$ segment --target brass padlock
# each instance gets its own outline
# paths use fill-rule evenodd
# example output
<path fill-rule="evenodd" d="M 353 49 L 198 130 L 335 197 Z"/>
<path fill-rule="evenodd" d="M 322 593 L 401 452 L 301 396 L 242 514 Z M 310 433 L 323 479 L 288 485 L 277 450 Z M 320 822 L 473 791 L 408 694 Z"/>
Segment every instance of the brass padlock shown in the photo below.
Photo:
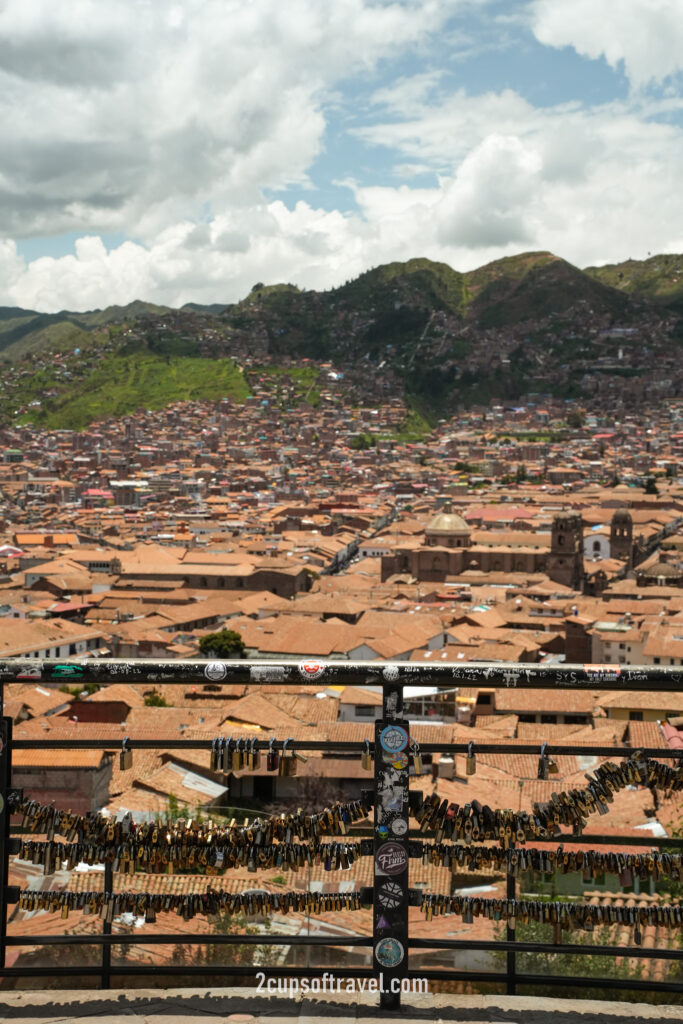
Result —
<path fill-rule="evenodd" d="M 546 754 L 547 742 L 542 744 L 537 771 L 537 778 L 540 780 L 547 780 L 549 777 L 549 759 L 547 753 Z"/>
<path fill-rule="evenodd" d="M 411 754 L 413 765 L 415 775 L 421 775 L 423 770 L 422 758 L 419 750 L 419 746 L 416 741 L 412 741 L 410 751 L 411 749 Z"/>
<path fill-rule="evenodd" d="M 473 742 L 469 742 L 468 745 L 466 760 L 466 776 L 473 776 L 476 772 L 476 756 L 474 752 L 474 746 Z"/>
<path fill-rule="evenodd" d="M 368 770 L 368 771 L 372 769 L 372 757 L 370 751 L 370 745 L 369 740 L 366 739 L 364 742 L 365 746 L 361 756 L 361 766 L 364 770 Z"/>
<path fill-rule="evenodd" d="M 232 755 L 232 770 L 236 772 L 241 770 L 243 766 L 243 739 L 236 739 L 235 746 Z"/>
<path fill-rule="evenodd" d="M 295 776 L 297 771 L 296 756 L 292 751 L 288 751 L 287 748 L 288 744 L 292 742 L 291 737 L 283 742 L 283 746 L 280 761 L 280 770 L 279 774 L 286 776 Z"/>
<path fill-rule="evenodd" d="M 133 755 L 129 745 L 129 738 L 125 737 L 122 744 L 122 748 L 120 754 L 120 759 L 119 766 L 121 771 L 129 770 L 133 765 Z"/>
<path fill-rule="evenodd" d="M 253 738 L 250 742 L 250 762 L 249 766 L 251 771 L 257 771 L 260 764 L 260 754 L 257 745 L 257 739 Z"/>
<path fill-rule="evenodd" d="M 269 742 L 268 750 L 266 760 L 266 766 L 268 771 L 274 771 L 279 768 L 280 760 L 280 754 L 275 750 L 274 745 L 276 741 L 273 737 Z"/>
<path fill-rule="evenodd" d="M 225 775 L 232 770 L 233 764 L 233 760 L 232 737 L 223 740 L 222 749 L 222 770 Z"/>

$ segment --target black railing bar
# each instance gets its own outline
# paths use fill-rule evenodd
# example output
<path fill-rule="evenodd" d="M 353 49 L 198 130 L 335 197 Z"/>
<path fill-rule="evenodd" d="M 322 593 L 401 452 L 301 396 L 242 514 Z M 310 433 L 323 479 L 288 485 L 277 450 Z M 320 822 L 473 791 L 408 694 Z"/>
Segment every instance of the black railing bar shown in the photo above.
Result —
<path fill-rule="evenodd" d="M 361 946 L 371 946 L 373 941 L 371 936 L 326 936 L 247 934 L 201 934 L 157 933 L 149 935 L 128 933 L 102 934 L 95 933 L 91 935 L 50 935 L 30 937 L 30 945 L 92 945 L 109 946 L 121 943 L 128 945 L 230 944 L 273 945 Z M 411 938 L 408 945 L 417 948 L 449 949 L 510 950 L 565 954 L 569 953 L 624 957 L 683 960 L 683 950 L 621 946 L 608 944 L 599 946 L 496 940 L 438 940 Z M 27 945 L 27 936 L 16 935 L 7 937 L 7 945 L 21 947 Z"/>
<path fill-rule="evenodd" d="M 130 945 L 229 945 L 233 944 L 264 945 L 320 946 L 324 947 L 371 946 L 373 942 L 372 936 L 327 936 L 243 934 L 222 935 L 202 934 L 183 935 L 176 933 L 146 935 L 122 933 L 106 935 L 101 934 L 85 935 L 8 936 L 7 946 L 82 946 L 87 945 L 110 946 L 119 944 Z M 616 945 L 580 945 L 497 940 L 438 940 L 409 938 L 409 947 L 419 949 L 464 949 L 540 953 L 594 955 L 612 957 L 683 960 L 683 950 L 639 947 L 624 947 Z"/>
<path fill-rule="evenodd" d="M 659 690 L 677 692 L 683 684 L 683 670 L 676 666 L 567 664 L 551 667 L 535 664 L 488 662 L 472 663 L 462 666 L 404 662 L 329 661 L 312 657 L 296 661 L 286 660 L 278 661 L 236 660 L 219 662 L 218 677 L 211 678 L 204 673 L 210 663 L 209 659 L 191 661 L 144 659 L 5 659 L 0 661 L 0 679 L 9 682 L 16 681 L 19 674 L 44 682 L 59 681 L 73 684 L 80 682 L 110 683 L 144 681 L 181 684 L 213 681 L 220 684 L 241 683 L 290 686 L 314 683 L 322 688 L 340 683 L 386 685 L 398 684 L 430 687 L 436 685 L 475 687 L 490 689 L 506 688 L 533 689 L 543 688 L 588 689 L 595 691 Z"/>
<path fill-rule="evenodd" d="M 7 938 L 7 945 L 16 946 L 39 945 L 43 946 L 54 945 L 95 945 L 110 946 L 122 943 L 130 945 L 203 944 L 234 944 L 241 943 L 253 945 L 306 945 L 329 946 L 370 946 L 374 943 L 371 936 L 327 936 L 252 934 L 228 934 L 194 933 L 186 935 L 175 933 L 130 934 L 126 933 L 116 933 L 110 934 L 94 933 L 90 935 L 54 935 L 32 936 L 12 935 Z"/>
<path fill-rule="evenodd" d="M 683 751 L 669 748 L 657 748 L 564 746 L 547 744 L 547 752 L 560 756 L 571 756 L 630 757 L 637 750 L 648 758 L 677 759 L 683 757 Z M 12 745 L 14 749 L 120 750 L 124 735 L 119 741 L 118 737 L 109 739 L 83 739 L 79 738 L 55 739 L 48 736 L 37 739 L 14 739 Z M 126 736 L 127 744 L 131 749 L 147 750 L 152 749 L 170 750 L 195 749 L 211 751 L 211 739 L 160 738 L 155 740 L 135 739 Z M 365 742 L 303 741 L 294 740 L 288 743 L 288 749 L 323 751 L 347 751 L 361 754 L 365 749 Z M 530 754 L 538 756 L 542 743 L 522 744 L 481 743 L 474 740 L 476 754 L 492 753 L 499 754 Z M 467 753 L 469 743 L 444 744 L 434 743 L 420 743 L 419 748 L 421 753 Z M 268 750 L 269 740 L 259 740 L 256 745 L 259 750 Z M 278 738 L 274 745 L 277 750 L 281 749 L 284 740 Z M 217 735 L 229 736 L 231 730 L 227 729 Z"/>
<path fill-rule="evenodd" d="M 529 838 L 526 844 L 519 844 L 517 848 L 521 850 L 527 850 L 541 844 L 555 846 L 562 845 L 566 847 L 575 844 L 589 845 L 632 846 L 647 848 L 655 846 L 665 846 L 676 850 L 683 849 L 683 839 L 654 836 L 645 838 L 586 834 L 579 836 L 564 833 L 545 839 Z M 347 833 L 335 832 L 322 833 L 320 838 L 324 841 L 338 839 L 349 841 L 353 839 L 374 836 L 373 828 L 349 826 Z M 480 846 L 500 843 L 498 838 L 478 840 L 468 845 L 461 841 L 443 840 L 443 845 L 461 847 L 466 850 L 471 846 Z M 435 835 L 433 831 L 423 832 L 412 828 L 409 834 L 410 840 L 433 840 Z M 13 836 L 31 836 L 39 834 L 17 825 L 10 828 Z M 135 874 L 145 874 L 142 870 Z M 502 870 L 503 864 L 500 869 L 495 868 L 491 870 Z M 416 856 L 410 860 L 418 860 Z M 563 873 L 560 866 L 559 873 Z"/>
<path fill-rule="evenodd" d="M 491 950 L 538 953 L 569 954 L 652 959 L 683 960 L 683 949 L 670 949 L 635 947 L 623 947 L 616 945 L 590 945 L 556 944 L 548 942 L 509 941 L 501 940 L 438 940 L 410 938 L 409 943 L 410 948 L 429 949 L 454 949 Z"/>
<path fill-rule="evenodd" d="M 372 968 L 306 967 L 290 967 L 263 965 L 229 965 L 218 963 L 214 965 L 189 965 L 175 964 L 166 966 L 162 965 L 117 965 L 110 967 L 111 976 L 146 975 L 216 976 L 220 975 L 250 977 L 265 973 L 269 976 L 280 977 L 319 977 L 326 974 L 332 977 L 350 977 L 371 978 L 376 976 Z M 46 967 L 27 966 L 0 969 L 0 977 L 72 977 L 76 976 L 101 977 L 101 967 L 60 967 L 56 966 Z"/>

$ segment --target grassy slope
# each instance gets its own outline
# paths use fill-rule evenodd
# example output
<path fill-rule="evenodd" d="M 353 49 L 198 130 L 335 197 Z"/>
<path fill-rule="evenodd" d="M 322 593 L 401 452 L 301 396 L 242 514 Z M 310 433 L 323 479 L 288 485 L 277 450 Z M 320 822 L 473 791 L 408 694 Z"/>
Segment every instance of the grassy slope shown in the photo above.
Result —
<path fill-rule="evenodd" d="M 671 254 L 655 255 L 644 261 L 629 260 L 616 264 L 611 264 L 600 267 L 587 267 L 584 272 L 594 279 L 619 291 L 665 305 L 669 305 L 683 312 L 683 255 Z"/>
<path fill-rule="evenodd" d="M 73 383 L 64 394 L 46 401 L 41 409 L 32 412 L 29 418 L 38 425 L 48 428 L 82 429 L 95 420 L 126 415 L 140 409 L 157 409 L 176 401 L 229 397 L 241 403 L 250 392 L 241 372 L 232 361 L 227 359 L 209 360 L 186 358 L 165 358 L 142 352 L 136 352 L 126 356 L 109 355 L 91 375 Z"/>

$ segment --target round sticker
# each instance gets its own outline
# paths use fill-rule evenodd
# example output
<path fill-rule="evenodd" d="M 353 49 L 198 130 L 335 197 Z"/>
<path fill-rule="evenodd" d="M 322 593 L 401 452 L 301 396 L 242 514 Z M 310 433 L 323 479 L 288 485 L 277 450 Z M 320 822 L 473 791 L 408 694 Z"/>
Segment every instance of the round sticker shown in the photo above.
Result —
<path fill-rule="evenodd" d="M 401 942 L 393 938 L 384 938 L 375 946 L 375 956 L 377 960 L 382 966 L 390 968 L 400 964 L 404 957 L 404 948 Z"/>
<path fill-rule="evenodd" d="M 402 887 L 398 883 L 391 881 L 386 881 L 379 886 L 377 895 L 377 899 L 380 905 L 388 909 L 395 909 L 402 903 L 404 896 Z"/>
<path fill-rule="evenodd" d="M 409 740 L 408 733 L 402 727 L 395 725 L 391 725 L 384 728 L 380 734 L 380 743 L 383 749 L 389 753 L 398 753 L 404 750 L 408 746 Z"/>
<path fill-rule="evenodd" d="M 398 875 L 408 868 L 408 856 L 407 852 L 403 846 L 394 842 L 388 842 L 381 845 L 376 852 L 375 857 L 376 868 L 378 872 L 387 875 Z"/>
<path fill-rule="evenodd" d="M 206 678 L 214 682 L 218 682 L 224 679 L 227 674 L 227 670 L 225 666 L 222 662 L 210 662 L 205 668 L 204 673 Z"/>
<path fill-rule="evenodd" d="M 407 754 L 396 754 L 391 756 L 391 760 L 392 766 L 397 770 L 401 770 L 406 768 L 409 763 L 409 759 Z"/>
<path fill-rule="evenodd" d="M 300 662 L 298 667 L 300 675 L 307 680 L 314 680 L 320 677 L 325 672 L 325 665 L 317 660 L 307 659 Z"/>
<path fill-rule="evenodd" d="M 384 839 L 388 838 L 389 832 L 388 827 L 384 825 L 380 825 L 377 829 L 377 833 L 379 837 Z"/>
<path fill-rule="evenodd" d="M 408 823 L 402 818 L 398 818 L 391 823 L 391 827 L 392 831 L 395 835 L 402 836 L 406 834 L 408 830 Z"/>
<path fill-rule="evenodd" d="M 387 665 L 383 670 L 382 674 L 385 680 L 390 681 L 395 681 L 399 676 L 399 670 L 397 666 L 393 665 Z"/>

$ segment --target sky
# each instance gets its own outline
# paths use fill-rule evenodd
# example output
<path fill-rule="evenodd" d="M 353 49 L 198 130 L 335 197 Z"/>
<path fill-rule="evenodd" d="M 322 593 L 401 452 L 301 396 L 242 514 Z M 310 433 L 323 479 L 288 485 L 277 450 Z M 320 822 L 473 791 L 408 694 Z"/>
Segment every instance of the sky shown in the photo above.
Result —
<path fill-rule="evenodd" d="M 500 257 L 531 250 L 549 250 L 581 267 L 683 249 L 683 0 L 177 0 L 68 0 L 0 0 L 0 304 L 48 311 L 94 309 L 138 299 L 175 306 L 188 302 L 232 302 L 245 296 L 256 282 L 289 282 L 304 288 L 332 288 L 381 263 L 424 256 L 466 271 Z"/>

